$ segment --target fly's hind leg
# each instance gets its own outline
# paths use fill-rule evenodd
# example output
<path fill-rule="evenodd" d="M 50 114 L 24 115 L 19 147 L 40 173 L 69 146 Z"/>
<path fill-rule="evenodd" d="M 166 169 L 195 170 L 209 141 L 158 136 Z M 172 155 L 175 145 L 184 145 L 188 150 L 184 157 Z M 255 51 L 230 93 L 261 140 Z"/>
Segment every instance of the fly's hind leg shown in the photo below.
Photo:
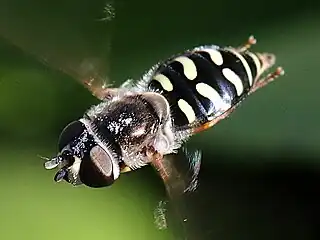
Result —
<path fill-rule="evenodd" d="M 250 47 L 251 49 L 251 46 L 256 44 L 257 40 L 255 39 L 253 35 L 249 36 L 249 37 L 245 43 L 237 48 L 236 49 L 238 52 L 243 53 L 241 52 L 246 52 Z"/>
<path fill-rule="evenodd" d="M 259 79 L 258 78 L 249 92 L 249 94 L 250 94 L 261 88 L 265 86 L 269 83 L 271 82 L 280 76 L 284 75 L 284 71 L 282 67 L 277 67 L 275 71 L 271 73 L 270 73 L 265 77 L 263 77 Z"/>
<path fill-rule="evenodd" d="M 262 76 L 267 71 L 272 67 L 273 67 L 276 61 L 276 57 L 273 53 L 247 53 L 254 59 L 257 70 L 257 75 L 255 80 L 254 81 L 253 85 L 250 90 L 249 93 L 250 94 L 263 87 L 277 78 L 282 75 L 284 75 L 284 71 L 282 67 L 278 66 L 275 70 L 267 75 Z"/>

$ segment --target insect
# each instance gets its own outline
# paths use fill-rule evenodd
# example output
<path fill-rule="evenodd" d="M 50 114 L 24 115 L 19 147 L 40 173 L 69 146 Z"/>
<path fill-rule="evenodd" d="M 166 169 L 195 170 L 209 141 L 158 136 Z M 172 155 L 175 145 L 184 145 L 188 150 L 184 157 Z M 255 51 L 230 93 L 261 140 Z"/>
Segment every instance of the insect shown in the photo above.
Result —
<path fill-rule="evenodd" d="M 66 126 L 59 138 L 57 155 L 44 163 L 46 169 L 58 169 L 53 179 L 58 182 L 65 181 L 73 185 L 83 184 L 94 188 L 110 186 L 123 174 L 147 165 L 152 165 L 164 182 L 168 194 L 171 199 L 177 199 L 181 196 L 196 189 L 201 162 L 201 152 L 184 148 L 185 143 L 194 135 L 208 129 L 230 115 L 245 98 L 266 85 L 284 73 L 280 66 L 268 75 L 270 68 L 274 66 L 276 58 L 274 54 L 250 52 L 250 47 L 257 42 L 254 37 L 250 37 L 246 43 L 238 47 L 221 47 L 213 45 L 207 45 L 194 48 L 173 56 L 166 60 L 155 65 L 139 81 L 128 80 L 118 88 L 111 88 L 100 78 L 105 79 L 105 70 L 108 66 L 101 60 L 104 53 L 100 48 L 93 55 L 98 58 L 90 58 L 91 54 L 81 55 L 83 49 L 73 42 L 80 40 L 82 35 L 70 34 L 74 38 L 64 42 L 71 42 L 72 44 L 60 52 L 58 48 L 48 49 L 49 44 L 37 44 L 36 38 L 46 42 L 43 38 L 47 36 L 55 47 L 57 43 L 56 37 L 69 33 L 75 27 L 70 20 L 77 21 L 76 14 L 57 29 L 62 34 L 52 33 L 50 27 L 34 28 L 39 22 L 54 23 L 50 17 L 45 21 L 32 14 L 34 21 L 30 23 L 27 34 L 19 34 L 26 29 L 25 22 L 13 26 L 18 20 L 13 22 L 9 29 L 6 25 L 6 16 L 18 16 L 14 19 L 25 19 L 19 15 L 25 11 L 16 11 L 17 4 L 10 12 L 6 5 L 6 14 L 1 14 L 0 32 L 7 40 L 25 50 L 41 57 L 53 67 L 61 69 L 83 84 L 101 102 L 91 108 L 79 119 Z M 91 18 L 94 13 L 90 12 L 90 18 L 87 22 L 83 13 L 79 19 L 79 30 L 88 27 L 87 32 L 94 34 L 92 25 L 101 24 L 97 27 L 99 33 L 94 39 L 102 39 L 103 45 L 109 37 L 110 31 L 103 35 L 101 30 L 107 29 L 103 21 L 92 23 Z M 165 204 L 161 203 L 158 211 L 163 218 L 164 212 L 162 208 Z M 70 5 L 70 12 L 75 13 L 75 5 Z M 95 19 L 110 19 L 100 16 Z M 58 10 L 59 20 L 62 13 Z M 86 6 L 86 12 L 92 9 Z M 95 42 L 89 46 L 98 46 Z"/>
<path fill-rule="evenodd" d="M 257 41 L 251 36 L 245 45 L 237 48 L 229 47 L 203 46 L 188 50 L 154 66 L 138 81 L 128 80 L 119 88 L 109 88 L 104 85 L 94 85 L 94 79 L 85 82 L 87 88 L 102 102 L 92 107 L 78 120 L 71 123 L 62 131 L 58 145 L 59 154 L 45 163 L 45 169 L 60 168 L 53 179 L 57 181 L 64 180 L 74 185 L 84 184 L 90 187 L 103 187 L 111 185 L 119 178 L 121 173 L 137 169 L 150 164 L 157 170 L 167 187 L 169 194 L 173 194 L 173 186 L 179 175 L 177 170 L 172 167 L 174 160 L 165 156 L 175 153 L 193 135 L 209 128 L 229 115 L 249 95 L 267 84 L 283 73 L 282 67 L 278 67 L 274 72 L 264 77 L 262 76 L 275 62 L 275 55 L 267 53 L 255 53 L 249 51 L 250 46 Z M 198 162 L 192 168 L 192 181 L 194 182 L 200 166 Z M 183 186 L 184 191 L 191 186 Z"/>

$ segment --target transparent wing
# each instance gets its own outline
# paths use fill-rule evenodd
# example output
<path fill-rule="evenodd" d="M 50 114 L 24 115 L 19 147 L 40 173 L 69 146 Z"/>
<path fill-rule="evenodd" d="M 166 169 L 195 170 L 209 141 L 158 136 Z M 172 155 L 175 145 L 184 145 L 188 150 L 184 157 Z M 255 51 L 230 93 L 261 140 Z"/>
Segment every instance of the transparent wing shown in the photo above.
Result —
<path fill-rule="evenodd" d="M 27 1 L 13 0 L 2 0 L 0 3 L 0 37 L 6 39 L 8 43 L 15 45 L 27 53 L 32 54 L 39 58 L 42 62 L 71 76 L 82 83 L 86 85 L 90 82 L 97 86 L 102 85 L 108 81 L 110 61 L 109 57 L 113 20 L 115 14 L 113 2 L 106 2 L 106 0 L 86 1 L 81 1 L 73 0 L 65 1 L 59 0 L 51 1 L 31 0 Z"/>
<path fill-rule="evenodd" d="M 159 229 L 163 229 L 170 225 L 167 221 L 174 218 L 174 221 L 171 221 L 174 229 L 178 232 L 182 231 L 185 236 L 190 236 L 190 229 L 188 229 L 188 210 L 187 199 L 196 190 L 198 183 L 198 178 L 201 162 L 201 152 L 198 150 L 191 150 L 184 147 L 179 150 L 177 154 L 166 155 L 163 159 L 155 160 L 152 164 L 159 174 L 164 182 L 167 193 L 169 197 L 169 202 L 164 201 L 160 201 L 155 211 L 155 223 Z"/>

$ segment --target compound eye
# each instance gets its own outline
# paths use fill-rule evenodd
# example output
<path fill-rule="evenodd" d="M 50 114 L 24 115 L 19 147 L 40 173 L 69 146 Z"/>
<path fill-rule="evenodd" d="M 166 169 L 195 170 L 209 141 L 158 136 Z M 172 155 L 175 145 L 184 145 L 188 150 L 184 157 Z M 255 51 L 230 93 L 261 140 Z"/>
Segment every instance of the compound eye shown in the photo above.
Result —
<path fill-rule="evenodd" d="M 109 186 L 115 181 L 114 170 L 113 158 L 112 154 L 108 153 L 103 149 L 97 145 L 90 150 L 90 156 L 86 157 L 82 160 L 80 169 L 79 174 L 81 182 L 90 187 L 96 187 L 94 188 Z"/>
<path fill-rule="evenodd" d="M 58 147 L 59 152 L 61 152 L 63 148 L 69 144 L 71 142 L 80 136 L 86 129 L 84 125 L 84 124 L 79 121 L 76 121 L 72 122 L 65 127 L 61 133 L 59 138 Z"/>

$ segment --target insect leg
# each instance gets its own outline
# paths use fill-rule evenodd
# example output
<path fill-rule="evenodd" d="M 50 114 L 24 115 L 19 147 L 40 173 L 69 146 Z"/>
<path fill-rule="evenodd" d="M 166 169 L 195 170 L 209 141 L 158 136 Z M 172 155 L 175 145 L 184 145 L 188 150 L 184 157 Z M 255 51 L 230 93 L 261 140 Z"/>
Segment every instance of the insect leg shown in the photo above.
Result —
<path fill-rule="evenodd" d="M 254 84 L 249 93 L 250 94 L 263 87 L 274 80 L 278 77 L 282 75 L 284 75 L 284 71 L 282 67 L 277 67 L 275 71 L 267 75 L 266 77 L 258 79 Z"/>
<path fill-rule="evenodd" d="M 150 160 L 151 165 L 154 167 L 159 174 L 165 183 L 170 176 L 169 170 L 162 160 L 163 160 L 163 156 L 156 151 L 153 147 L 147 147 L 149 148 L 145 149 L 144 148 L 145 154 Z"/>
<path fill-rule="evenodd" d="M 240 52 L 244 52 L 248 50 L 250 47 L 251 49 L 251 46 L 256 44 L 257 40 L 255 39 L 253 35 L 251 35 L 243 45 L 235 49 Z"/>
<path fill-rule="evenodd" d="M 84 82 L 85 87 L 92 93 L 92 95 L 101 100 L 107 100 L 112 98 L 117 95 L 119 90 L 116 88 L 109 88 L 109 87 L 104 81 L 101 85 L 101 81 L 96 81 L 95 77 L 90 79 Z"/>

